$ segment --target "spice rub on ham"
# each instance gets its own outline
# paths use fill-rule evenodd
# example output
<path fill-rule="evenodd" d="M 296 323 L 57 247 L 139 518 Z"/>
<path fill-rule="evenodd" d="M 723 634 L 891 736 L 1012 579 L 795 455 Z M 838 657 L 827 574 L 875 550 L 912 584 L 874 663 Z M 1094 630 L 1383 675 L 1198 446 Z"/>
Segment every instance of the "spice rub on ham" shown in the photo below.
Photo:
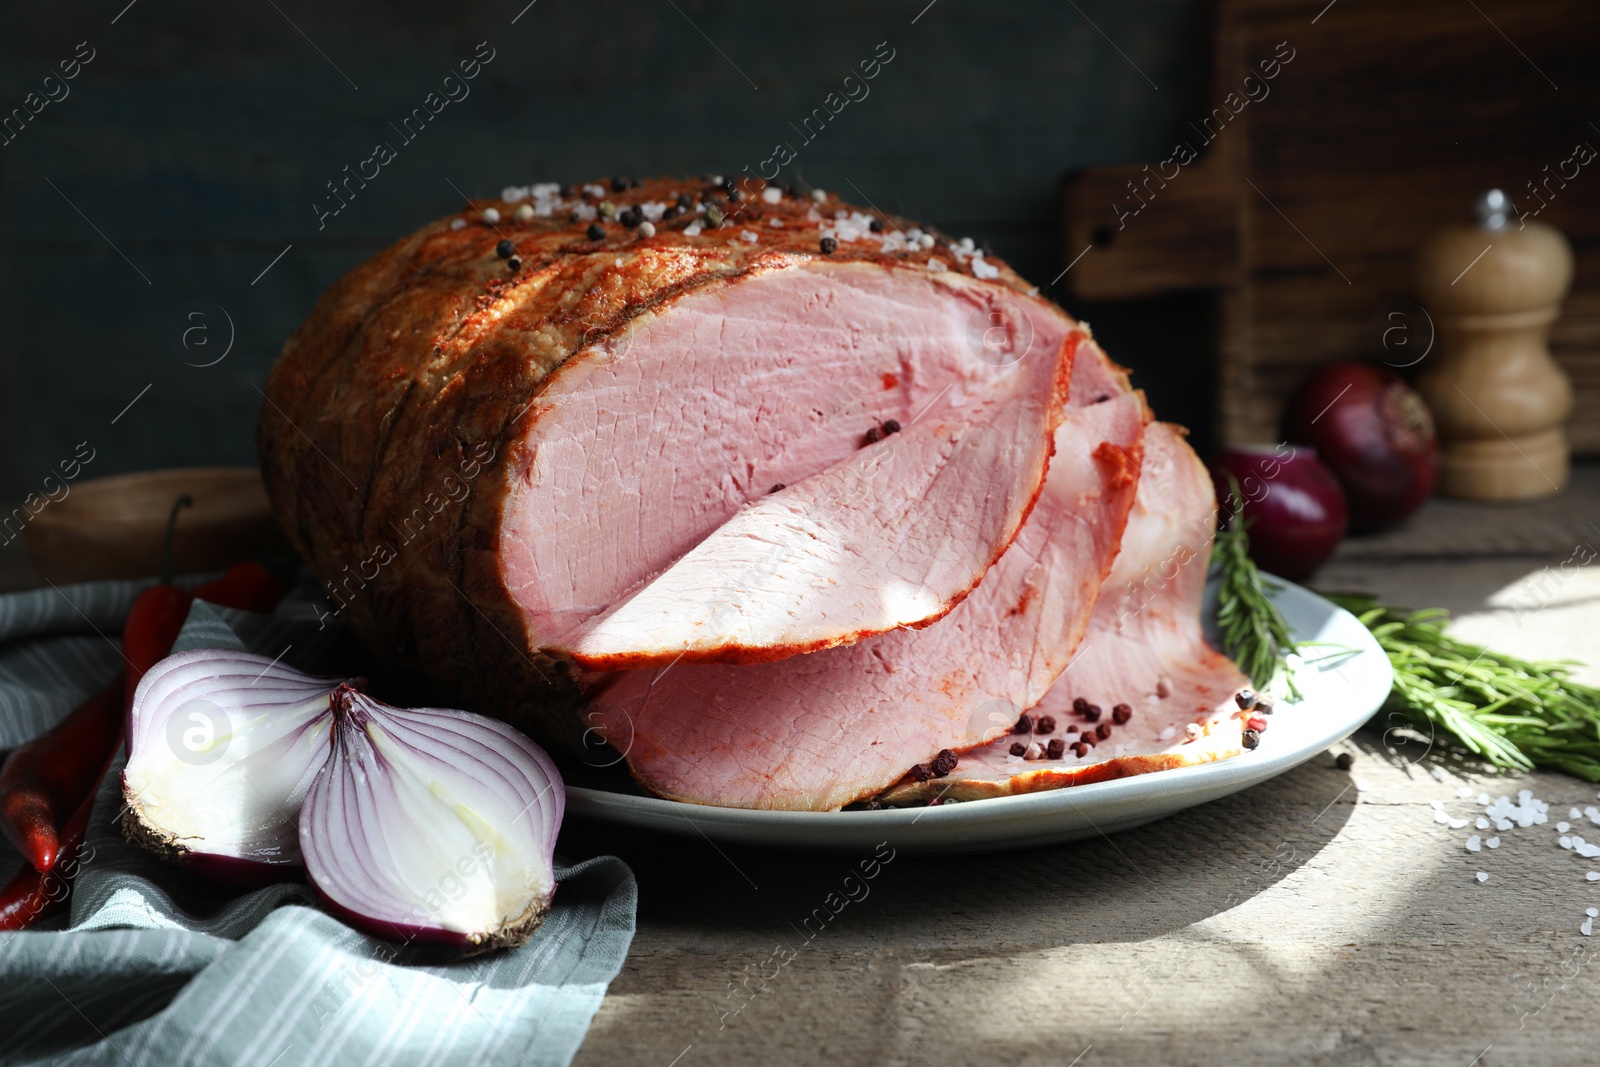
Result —
<path fill-rule="evenodd" d="M 646 787 L 698 803 L 827 810 L 875 793 L 916 769 L 928 778 L 962 773 L 986 703 L 1032 706 L 1052 689 L 1088 623 L 1135 494 L 1147 410 L 1083 328 L 1003 265 L 964 241 L 816 194 L 696 180 L 612 181 L 574 188 L 546 185 L 509 189 L 403 239 L 337 282 L 290 341 L 268 380 L 258 440 L 265 480 L 283 526 L 350 627 L 393 674 L 443 701 L 500 716 L 563 752 L 598 723 Z"/>

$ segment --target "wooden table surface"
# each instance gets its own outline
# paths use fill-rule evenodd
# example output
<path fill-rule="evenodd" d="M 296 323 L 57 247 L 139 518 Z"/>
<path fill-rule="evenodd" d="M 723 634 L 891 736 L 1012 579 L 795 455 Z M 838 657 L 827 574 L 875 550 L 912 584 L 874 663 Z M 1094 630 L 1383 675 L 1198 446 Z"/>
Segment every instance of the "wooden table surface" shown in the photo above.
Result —
<path fill-rule="evenodd" d="M 1135 830 L 1092 841 L 1020 852 L 948 858 L 898 857 L 809 944 L 796 929 L 864 856 L 763 852 L 573 828 L 569 848 L 616 852 L 632 863 L 642 889 L 637 938 L 576 1062 L 581 1065 L 831 1064 L 1005 1064 L 1432 1065 L 1593 1064 L 1600 1060 L 1595 940 L 1581 933 L 1586 907 L 1600 907 L 1600 863 L 1559 847 L 1556 823 L 1599 801 L 1596 786 L 1558 774 L 1498 776 L 1419 742 L 1395 745 L 1381 718 L 1339 747 L 1259 787 Z M 1474 638 L 1542 655 L 1582 655 L 1600 664 L 1600 568 L 1560 569 L 1581 542 L 1600 544 L 1600 468 L 1582 467 L 1562 498 L 1526 509 L 1490 509 L 1436 501 L 1402 532 L 1348 544 L 1315 583 L 1324 589 L 1371 589 L 1392 603 L 1453 608 Z M 1498 849 L 1463 847 L 1482 809 L 1477 794 L 1516 796 L 1524 788 L 1550 805 L 1548 823 L 1498 832 Z M 1579 814 L 1571 832 L 1600 842 L 1600 828 Z M 1333 764 L 1343 750 L 1357 757 L 1348 774 Z M 1466 827 L 1436 822 L 1436 804 Z"/>

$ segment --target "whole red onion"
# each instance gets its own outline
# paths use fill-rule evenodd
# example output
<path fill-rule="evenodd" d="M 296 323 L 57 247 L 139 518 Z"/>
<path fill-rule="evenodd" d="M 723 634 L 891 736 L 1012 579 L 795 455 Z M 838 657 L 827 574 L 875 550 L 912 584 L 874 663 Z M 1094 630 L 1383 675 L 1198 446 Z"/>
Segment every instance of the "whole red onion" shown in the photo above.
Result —
<path fill-rule="evenodd" d="M 1334 551 L 1347 528 L 1347 509 L 1343 489 L 1331 470 L 1319 461 L 1312 448 L 1282 444 L 1274 446 L 1238 446 L 1225 449 L 1210 466 L 1217 493 L 1220 516 L 1224 523 L 1242 520 L 1247 523 L 1251 558 L 1265 571 L 1295 581 L 1307 580 Z M 1228 475 L 1238 484 L 1237 496 Z"/>
<path fill-rule="evenodd" d="M 1421 396 L 1392 371 L 1365 363 L 1341 362 L 1322 366 L 1305 379 L 1290 399 L 1284 415 L 1283 432 L 1287 441 L 1309 444 L 1338 477 L 1345 489 L 1354 533 L 1375 532 L 1398 524 L 1418 509 L 1431 493 L 1436 477 L 1438 448 L 1433 420 Z"/>

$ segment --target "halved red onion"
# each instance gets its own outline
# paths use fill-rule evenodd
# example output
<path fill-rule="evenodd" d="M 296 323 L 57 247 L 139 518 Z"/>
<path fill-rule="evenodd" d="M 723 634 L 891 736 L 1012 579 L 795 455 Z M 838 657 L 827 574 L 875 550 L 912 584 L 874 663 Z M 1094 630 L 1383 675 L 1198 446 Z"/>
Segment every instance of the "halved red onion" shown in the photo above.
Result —
<path fill-rule="evenodd" d="M 335 721 L 332 754 L 309 791 L 299 819 L 310 881 L 351 924 L 382 937 L 411 941 L 454 943 L 484 949 L 524 943 L 541 921 L 554 892 L 553 850 L 566 799 L 557 770 L 542 750 L 511 727 L 465 712 L 443 709 L 397 709 L 382 704 L 346 685 L 334 692 Z"/>
<path fill-rule="evenodd" d="M 359 692 L 359 680 L 315 678 L 251 653 L 203 648 L 162 660 L 140 683 L 130 713 L 129 756 L 123 779 L 128 837 L 206 874 L 233 883 L 266 881 L 304 863 L 311 882 L 331 908 L 356 926 L 380 936 L 485 950 L 524 942 L 541 921 L 555 890 L 553 853 L 566 798 L 554 763 L 531 741 L 505 724 L 460 710 L 394 708 Z"/>
<path fill-rule="evenodd" d="M 219 880 L 240 883 L 263 882 L 302 862 L 296 820 L 304 795 L 329 755 L 330 694 L 342 680 L 311 677 L 260 656 L 223 649 L 200 649 L 169 656 L 148 672 L 137 687 L 130 711 L 129 756 L 122 776 L 126 810 L 122 825 L 130 838 Z"/>

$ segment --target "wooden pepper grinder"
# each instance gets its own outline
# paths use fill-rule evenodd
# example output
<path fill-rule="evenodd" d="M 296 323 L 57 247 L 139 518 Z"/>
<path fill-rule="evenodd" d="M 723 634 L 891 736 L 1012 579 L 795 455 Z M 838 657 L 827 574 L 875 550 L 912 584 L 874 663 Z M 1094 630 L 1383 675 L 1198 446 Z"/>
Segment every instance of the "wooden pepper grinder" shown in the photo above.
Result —
<path fill-rule="evenodd" d="M 1422 301 L 1435 321 L 1438 345 L 1416 382 L 1437 423 L 1441 446 L 1438 489 L 1443 495 L 1488 501 L 1517 501 L 1552 495 L 1568 482 L 1570 451 L 1564 424 L 1572 408 L 1571 382 L 1550 356 L 1546 338 L 1572 280 L 1573 255 L 1561 232 L 1539 220 L 1510 220 L 1512 204 L 1498 188 L 1482 195 L 1475 206 L 1479 225 L 1453 225 L 1436 234 L 1419 253 L 1417 281 Z"/>

